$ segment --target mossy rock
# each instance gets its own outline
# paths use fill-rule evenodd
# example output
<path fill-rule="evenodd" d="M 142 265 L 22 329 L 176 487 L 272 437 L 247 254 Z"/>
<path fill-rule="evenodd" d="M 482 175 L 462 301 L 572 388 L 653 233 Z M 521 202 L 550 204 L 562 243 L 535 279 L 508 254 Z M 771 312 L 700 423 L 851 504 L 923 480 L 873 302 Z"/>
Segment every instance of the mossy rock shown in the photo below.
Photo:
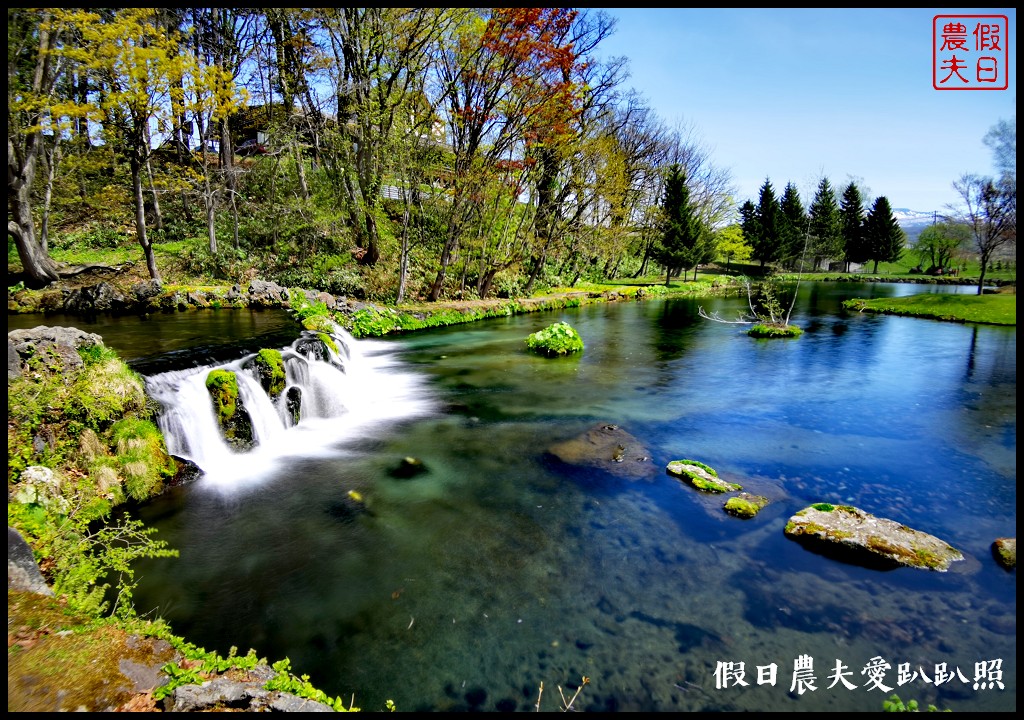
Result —
<path fill-rule="evenodd" d="M 276 398 L 283 392 L 286 381 L 286 377 L 283 359 L 281 352 L 275 349 L 261 349 L 257 354 L 254 361 L 261 385 L 270 397 Z"/>
<path fill-rule="evenodd" d="M 207 375 L 206 386 L 213 402 L 218 422 L 227 441 L 233 446 L 239 449 L 247 449 L 252 447 L 253 441 L 252 423 L 251 418 L 240 402 L 237 377 L 233 371 L 221 369 L 214 369 Z"/>
<path fill-rule="evenodd" d="M 836 506 L 826 503 L 820 503 L 806 508 L 793 515 L 786 524 L 785 533 L 788 537 L 825 549 L 831 548 L 833 555 L 857 560 L 866 565 L 880 567 L 903 566 L 940 571 L 948 570 L 952 562 L 964 560 L 962 553 L 938 538 L 913 529 L 895 521 L 877 517 L 851 506 Z"/>
<path fill-rule="evenodd" d="M 716 471 L 708 465 L 694 460 L 684 459 L 670 462 L 665 469 L 669 474 L 688 481 L 694 487 L 704 492 L 721 493 L 742 490 L 742 486 L 719 479 Z"/>
<path fill-rule="evenodd" d="M 737 517 L 748 519 L 753 517 L 764 507 L 769 503 L 768 498 L 747 493 L 741 493 L 737 496 L 729 499 L 724 506 L 724 510 L 728 513 Z"/>
<path fill-rule="evenodd" d="M 992 547 L 993 555 L 997 561 L 1004 569 L 1009 570 L 1015 569 L 1016 563 L 1016 538 L 999 538 L 993 542 Z"/>
<path fill-rule="evenodd" d="M 205 385 L 213 401 L 219 424 L 223 426 L 236 415 L 239 392 L 237 378 L 234 372 L 216 368 L 208 373 Z"/>

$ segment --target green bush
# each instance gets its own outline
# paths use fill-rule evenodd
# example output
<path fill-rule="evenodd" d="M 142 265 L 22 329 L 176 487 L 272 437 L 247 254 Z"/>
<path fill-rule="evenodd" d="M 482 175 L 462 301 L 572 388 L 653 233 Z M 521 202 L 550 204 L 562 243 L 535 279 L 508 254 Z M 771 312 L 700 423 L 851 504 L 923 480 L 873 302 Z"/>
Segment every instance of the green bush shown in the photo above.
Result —
<path fill-rule="evenodd" d="M 530 350 L 550 357 L 575 353 L 584 350 L 584 343 L 575 329 L 565 322 L 559 322 L 530 335 L 525 342 Z"/>

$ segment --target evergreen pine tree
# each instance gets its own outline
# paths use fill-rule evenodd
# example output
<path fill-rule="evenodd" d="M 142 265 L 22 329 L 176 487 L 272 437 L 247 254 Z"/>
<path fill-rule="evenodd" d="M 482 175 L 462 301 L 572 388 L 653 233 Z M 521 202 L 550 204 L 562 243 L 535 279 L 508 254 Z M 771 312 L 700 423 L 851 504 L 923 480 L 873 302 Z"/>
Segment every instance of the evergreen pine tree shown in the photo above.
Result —
<path fill-rule="evenodd" d="M 786 186 L 781 203 L 782 223 L 781 231 L 782 243 L 782 250 L 780 258 L 786 267 L 795 267 L 801 258 L 808 219 L 797 189 L 791 181 Z"/>
<path fill-rule="evenodd" d="M 666 268 L 666 287 L 673 273 L 695 267 L 705 255 L 706 249 L 702 244 L 703 229 L 691 202 L 684 172 L 679 165 L 674 165 L 669 168 L 662 205 L 662 233 L 660 242 L 656 252 L 656 257 Z"/>
<path fill-rule="evenodd" d="M 834 192 L 827 178 L 822 178 L 819 185 L 810 209 L 810 230 L 812 241 L 811 249 L 814 259 L 814 269 L 817 270 L 824 259 L 836 259 L 843 256 L 842 222 L 839 209 Z"/>
<path fill-rule="evenodd" d="M 754 256 L 759 258 L 762 269 L 766 263 L 776 262 L 781 256 L 781 240 L 782 220 L 781 209 L 770 181 L 767 177 L 760 190 L 759 201 L 755 211 L 758 228 L 758 235 L 751 243 L 754 249 Z"/>
<path fill-rule="evenodd" d="M 897 262 L 900 258 L 905 247 L 906 236 L 893 214 L 889 201 L 885 196 L 878 196 L 875 201 L 867 217 L 865 224 L 865 237 L 867 248 L 867 257 L 875 262 L 873 272 L 877 274 L 878 262 Z"/>
<path fill-rule="evenodd" d="M 846 265 L 845 271 L 849 272 L 849 263 L 863 263 L 869 259 L 864 238 L 864 229 L 865 217 L 860 190 L 852 181 L 843 192 L 840 210 L 842 220 L 843 254 Z"/>
<path fill-rule="evenodd" d="M 752 257 L 756 255 L 755 249 L 757 245 L 760 234 L 759 224 L 757 218 L 757 210 L 752 201 L 748 200 L 740 207 L 740 226 L 744 240 L 751 249 L 751 254 L 747 257 Z"/>

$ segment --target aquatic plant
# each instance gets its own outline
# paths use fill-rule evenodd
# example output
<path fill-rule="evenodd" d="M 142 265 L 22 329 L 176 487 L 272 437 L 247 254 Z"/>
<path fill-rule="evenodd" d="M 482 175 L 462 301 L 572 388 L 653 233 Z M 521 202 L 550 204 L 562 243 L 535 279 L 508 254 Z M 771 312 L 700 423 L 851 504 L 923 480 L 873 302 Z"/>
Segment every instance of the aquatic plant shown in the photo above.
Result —
<path fill-rule="evenodd" d="M 584 349 L 584 343 L 575 329 L 565 322 L 558 322 L 528 336 L 526 340 L 527 347 L 534 352 L 551 357 L 579 352 Z"/>

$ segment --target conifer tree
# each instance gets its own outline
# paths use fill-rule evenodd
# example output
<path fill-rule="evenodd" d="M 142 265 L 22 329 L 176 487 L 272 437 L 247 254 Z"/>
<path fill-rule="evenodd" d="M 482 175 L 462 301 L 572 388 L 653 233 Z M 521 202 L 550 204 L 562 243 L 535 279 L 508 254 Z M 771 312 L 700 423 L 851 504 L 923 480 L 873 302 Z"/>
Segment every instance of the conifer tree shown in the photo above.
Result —
<path fill-rule="evenodd" d="M 694 206 L 691 202 L 684 172 L 679 165 L 671 165 L 666 180 L 662 206 L 662 232 L 660 244 L 657 250 L 657 258 L 666 268 L 666 287 L 673 273 L 695 267 L 705 255 L 706 249 L 703 244 L 703 231 Z"/>
<path fill-rule="evenodd" d="M 754 256 L 758 258 L 763 269 L 766 262 L 770 263 L 778 260 L 781 256 L 781 248 L 782 215 L 780 205 L 770 181 L 767 177 L 760 190 L 759 201 L 755 211 L 758 227 L 758 233 L 751 243 L 754 248 Z"/>
<path fill-rule="evenodd" d="M 750 257 L 754 256 L 754 251 L 760 235 L 760 230 L 757 218 L 756 206 L 749 199 L 740 207 L 740 226 L 744 240 L 751 250 Z"/>
<path fill-rule="evenodd" d="M 824 259 L 835 259 L 841 257 L 843 252 L 841 216 L 834 192 L 827 178 L 822 178 L 819 185 L 810 209 L 810 232 L 812 240 L 811 250 L 814 258 L 814 269 L 817 270 Z"/>
<path fill-rule="evenodd" d="M 781 230 L 782 248 L 780 258 L 785 266 L 794 267 L 799 261 L 802 254 L 808 219 L 797 189 L 791 181 L 786 186 L 780 207 L 782 216 Z"/>
<path fill-rule="evenodd" d="M 884 196 L 878 196 L 875 201 L 867 217 L 865 224 L 865 237 L 867 248 L 867 258 L 874 261 L 873 273 L 877 273 L 878 262 L 897 262 L 901 257 L 905 244 L 905 233 L 899 225 L 893 213 L 888 199 Z"/>
<path fill-rule="evenodd" d="M 869 259 L 864 239 L 864 225 L 865 219 L 860 190 L 853 181 L 844 190 L 841 203 L 840 211 L 842 222 L 842 232 L 845 264 L 848 273 L 850 263 L 862 263 Z"/>

